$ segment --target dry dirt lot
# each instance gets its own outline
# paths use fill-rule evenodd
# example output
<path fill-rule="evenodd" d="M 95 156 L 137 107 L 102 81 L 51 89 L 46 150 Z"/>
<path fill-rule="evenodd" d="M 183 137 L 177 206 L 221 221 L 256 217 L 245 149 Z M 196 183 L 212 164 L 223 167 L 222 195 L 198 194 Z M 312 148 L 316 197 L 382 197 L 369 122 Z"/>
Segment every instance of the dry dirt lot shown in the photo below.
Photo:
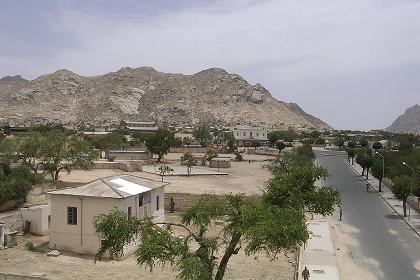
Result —
<path fill-rule="evenodd" d="M 165 176 L 165 181 L 171 183 L 166 187 L 165 191 L 169 193 L 190 193 L 194 194 L 213 193 L 217 194 L 234 193 L 245 193 L 248 195 L 257 194 L 261 192 L 260 188 L 264 186 L 266 182 L 270 177 L 270 172 L 264 166 L 270 157 L 261 155 L 244 155 L 244 160 L 241 162 L 232 161 L 232 168 L 220 169 L 220 171 L 228 173 L 228 175 L 211 175 L 189 176 Z M 94 170 L 73 170 L 69 175 L 64 172 L 59 176 L 61 180 L 67 182 L 75 182 L 86 183 L 102 177 L 110 176 L 124 173 L 128 173 L 142 177 L 153 179 L 160 180 L 160 176 L 144 172 L 126 172 L 119 170 L 96 169 Z M 172 153 L 165 156 L 166 163 L 170 166 L 180 166 L 180 158 L 182 154 L 178 153 Z M 217 171 L 217 169 L 201 166 L 197 166 L 192 168 L 209 169 L 213 171 Z"/>
<path fill-rule="evenodd" d="M 0 271 L 10 273 L 29 274 L 35 272 L 44 272 L 49 279 L 77 279 L 81 280 L 90 279 L 154 279 L 158 280 L 162 279 L 176 279 L 177 273 L 169 267 L 163 269 L 158 267 L 152 272 L 144 268 L 137 265 L 134 258 L 130 257 L 121 261 L 99 261 L 95 263 L 92 256 L 83 256 L 69 253 L 65 253 L 57 257 L 47 257 L 45 253 L 40 253 L 27 251 L 24 245 L 26 241 L 30 240 L 36 245 L 40 244 L 47 241 L 49 237 L 19 237 L 19 245 L 13 248 L 0 251 Z M 257 255 L 246 257 L 242 251 L 237 255 L 232 257 L 230 263 L 225 279 L 254 279 L 258 280 L 269 279 L 293 279 L 293 273 L 294 269 L 292 265 L 294 254 L 290 253 L 289 256 L 279 255 L 277 259 L 273 261 L 267 258 L 265 254 L 261 253 Z M 173 221 L 177 221 L 179 216 L 167 216 L 168 220 Z M 217 226 L 213 226 L 212 230 L 217 232 Z M 175 231 L 176 234 L 183 234 L 183 231 Z"/>

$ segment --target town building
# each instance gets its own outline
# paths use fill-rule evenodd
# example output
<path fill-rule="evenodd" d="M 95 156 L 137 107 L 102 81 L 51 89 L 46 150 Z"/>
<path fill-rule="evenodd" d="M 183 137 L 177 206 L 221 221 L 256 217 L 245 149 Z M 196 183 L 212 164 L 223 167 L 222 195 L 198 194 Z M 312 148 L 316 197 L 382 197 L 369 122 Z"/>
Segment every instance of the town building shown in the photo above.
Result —
<path fill-rule="evenodd" d="M 238 125 L 232 128 L 232 130 L 233 134 L 235 138 L 239 143 L 239 145 L 244 146 L 250 145 L 252 141 L 258 141 L 263 142 L 267 141 L 267 129 L 264 127 L 252 126 L 242 125 Z"/>
<path fill-rule="evenodd" d="M 142 122 L 126 121 L 122 120 L 120 126 L 123 128 L 127 129 L 131 132 L 154 132 L 158 130 L 158 127 L 156 123 L 154 122 Z"/>
<path fill-rule="evenodd" d="M 148 216 L 152 216 L 155 222 L 164 222 L 165 218 L 164 211 L 164 189 L 165 183 L 129 175 L 120 175 L 99 179 L 79 187 L 74 188 L 70 188 L 49 192 L 51 204 L 51 214 L 49 247 L 61 250 L 75 252 L 83 254 L 96 254 L 100 246 L 100 241 L 95 231 L 94 224 L 95 216 L 108 213 L 115 208 L 125 211 L 127 215 L 142 218 Z M 127 255 L 133 253 L 136 247 L 136 241 L 125 249 L 123 254 Z"/>

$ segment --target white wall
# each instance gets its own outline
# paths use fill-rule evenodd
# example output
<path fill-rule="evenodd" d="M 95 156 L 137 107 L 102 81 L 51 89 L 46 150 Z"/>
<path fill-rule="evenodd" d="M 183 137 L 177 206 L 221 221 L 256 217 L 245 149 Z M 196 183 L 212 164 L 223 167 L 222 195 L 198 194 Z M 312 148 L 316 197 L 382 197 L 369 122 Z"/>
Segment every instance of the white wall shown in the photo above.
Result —
<path fill-rule="evenodd" d="M 138 206 L 139 195 L 129 197 L 122 199 L 105 198 L 83 197 L 64 195 L 51 195 L 51 222 L 49 247 L 53 249 L 55 245 L 58 250 L 71 251 L 83 254 L 96 254 L 100 246 L 100 242 L 97 237 L 93 223 L 95 216 L 102 213 L 107 213 L 115 207 L 127 213 L 128 207 L 132 207 L 132 215 L 142 219 L 147 208 L 147 214 L 153 216 L 156 222 L 165 222 L 164 209 L 164 187 L 150 190 L 151 199 L 150 203 L 141 207 Z M 77 225 L 67 225 L 67 207 L 77 207 Z M 137 243 L 135 242 L 126 248 L 125 253 L 129 254 L 133 253 Z M 159 196 L 159 210 L 157 210 L 157 196 Z"/>

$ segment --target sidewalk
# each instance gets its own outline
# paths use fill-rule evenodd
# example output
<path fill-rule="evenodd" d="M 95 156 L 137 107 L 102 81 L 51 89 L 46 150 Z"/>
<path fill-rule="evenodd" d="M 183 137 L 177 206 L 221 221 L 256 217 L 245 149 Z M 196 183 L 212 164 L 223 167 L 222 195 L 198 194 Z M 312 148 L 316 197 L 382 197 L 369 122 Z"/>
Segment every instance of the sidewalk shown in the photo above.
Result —
<path fill-rule="evenodd" d="M 332 238 L 329 224 L 326 220 L 320 219 L 318 220 L 312 220 L 308 222 L 308 229 L 311 234 L 306 246 L 301 247 L 299 267 L 299 275 L 298 279 L 303 279 L 301 274 L 305 266 L 310 270 L 310 279 L 313 280 L 321 279 L 326 280 L 339 280 L 340 276 L 335 251 L 335 249 Z"/>
<path fill-rule="evenodd" d="M 378 194 L 382 197 L 385 202 L 393 209 L 395 213 L 399 215 L 414 232 L 418 236 L 420 237 L 420 214 L 413 208 L 407 204 L 407 217 L 403 217 L 403 205 L 402 201 L 395 199 L 395 198 L 390 188 L 383 183 L 382 184 L 382 192 L 379 192 L 379 181 L 370 174 L 369 173 L 369 178 L 367 181 L 370 185 L 370 191 L 374 190 Z M 360 175 L 362 173 L 362 169 L 355 161 L 353 165 L 349 164 L 353 169 L 357 173 Z M 411 208 L 411 214 L 409 218 L 408 215 L 409 208 Z"/>

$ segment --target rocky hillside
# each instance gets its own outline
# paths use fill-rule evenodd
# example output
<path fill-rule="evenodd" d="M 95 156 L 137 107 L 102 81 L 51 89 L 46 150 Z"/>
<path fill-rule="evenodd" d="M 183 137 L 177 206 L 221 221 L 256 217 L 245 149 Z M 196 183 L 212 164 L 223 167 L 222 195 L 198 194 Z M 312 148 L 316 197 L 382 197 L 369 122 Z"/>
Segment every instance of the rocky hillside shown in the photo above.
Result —
<path fill-rule="evenodd" d="M 84 77 L 67 70 L 59 70 L 54 73 L 41 76 L 31 82 L 18 76 L 0 78 L 0 121 L 16 125 L 26 125 L 33 122 L 59 122 L 65 124 L 88 124 L 103 125 L 119 123 L 122 119 L 143 121 L 151 120 L 176 124 L 218 123 L 223 124 L 258 124 L 283 125 L 294 124 L 307 127 L 330 128 L 327 124 L 307 114 L 298 105 L 277 101 L 261 84 L 251 85 L 238 75 L 228 73 L 222 69 L 208 69 L 192 75 L 161 73 L 149 67 L 125 68 L 100 76 Z"/>
<path fill-rule="evenodd" d="M 391 126 L 386 129 L 386 130 L 397 133 L 410 132 L 416 132 L 420 131 L 420 106 L 417 104 L 407 109 L 404 114 L 400 116 L 395 120 Z"/>

